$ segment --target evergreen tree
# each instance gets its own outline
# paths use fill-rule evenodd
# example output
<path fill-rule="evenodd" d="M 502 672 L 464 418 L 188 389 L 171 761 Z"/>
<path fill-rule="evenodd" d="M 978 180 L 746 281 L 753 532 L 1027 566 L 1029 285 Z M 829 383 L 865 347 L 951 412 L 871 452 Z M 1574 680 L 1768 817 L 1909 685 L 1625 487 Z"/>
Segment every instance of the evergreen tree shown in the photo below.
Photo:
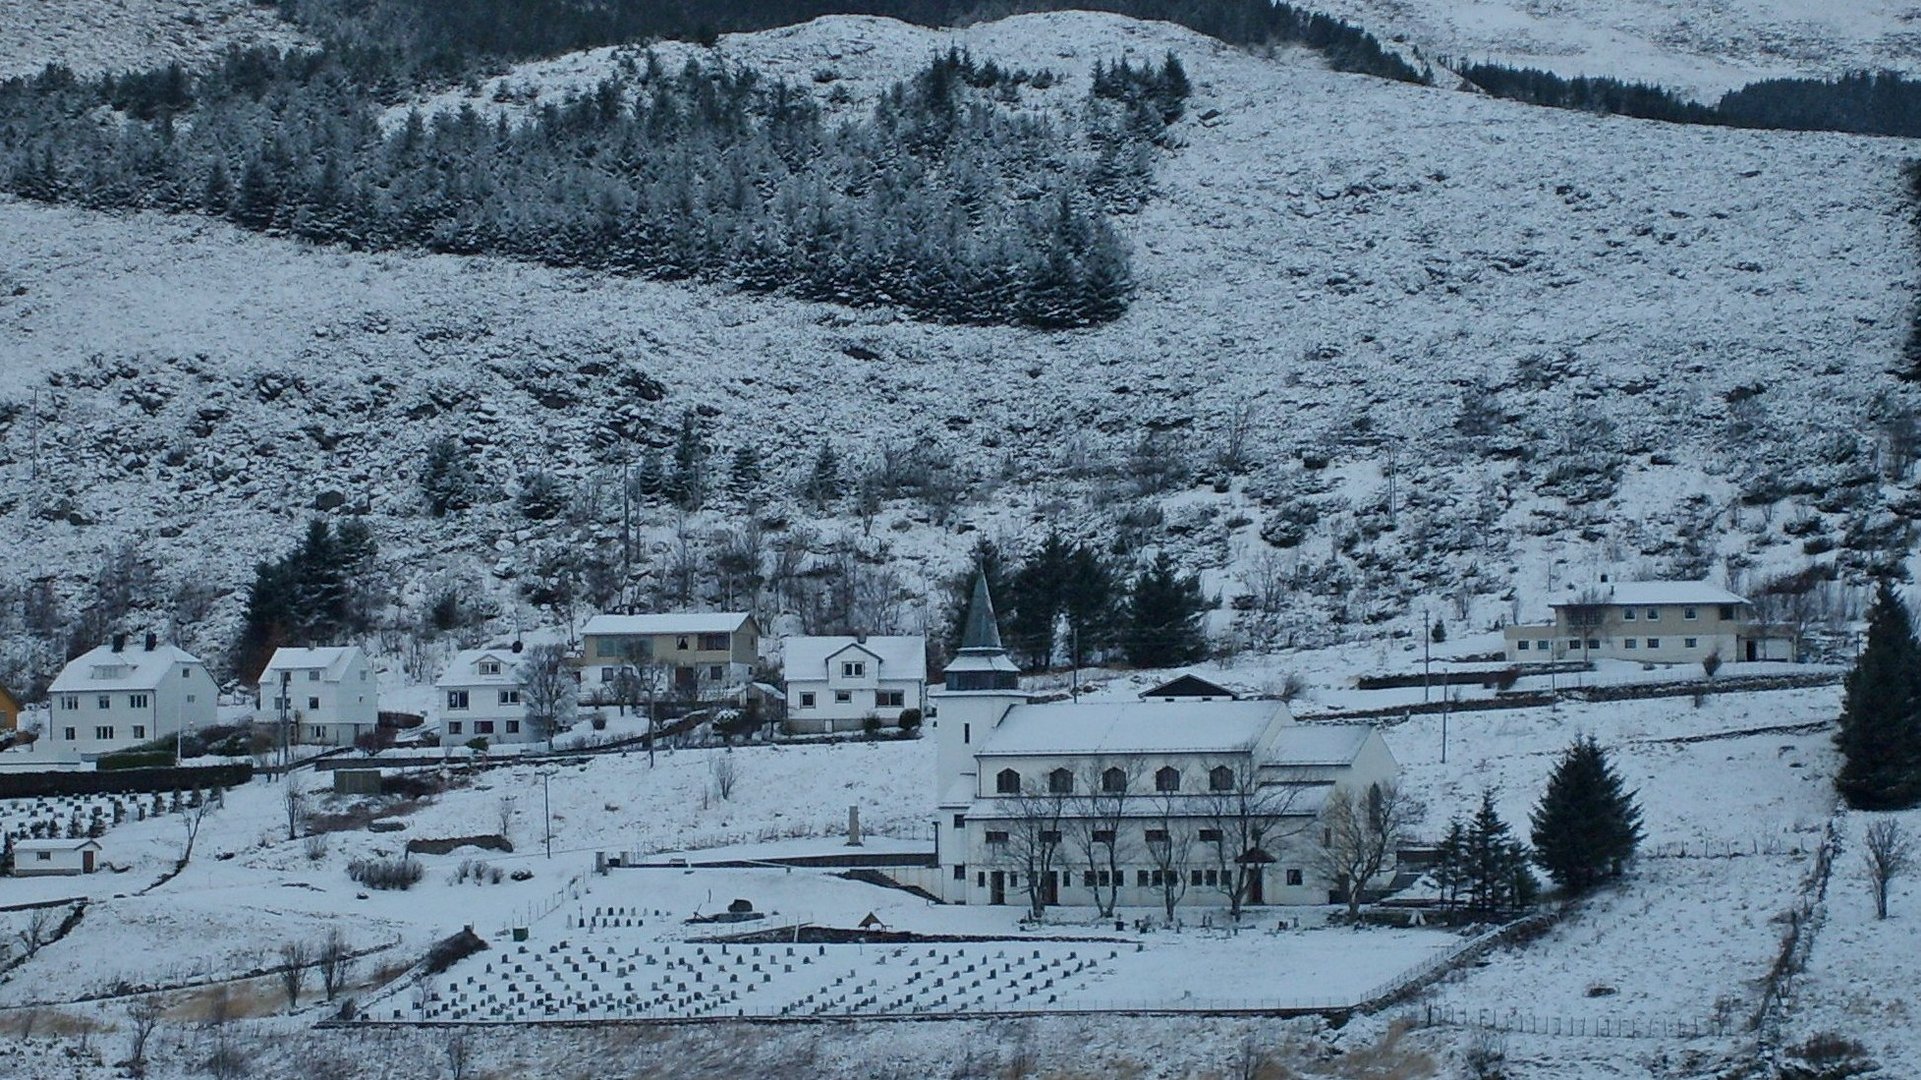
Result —
<path fill-rule="evenodd" d="M 452 512 L 470 508 L 477 500 L 478 478 L 465 447 L 452 435 L 442 435 L 429 443 L 422 471 L 421 486 L 430 513 L 436 517 L 443 517 Z"/>
<path fill-rule="evenodd" d="M 1642 838 L 1640 809 L 1592 736 L 1575 741 L 1563 754 L 1531 819 L 1534 859 L 1563 890 L 1575 896 L 1620 873 Z"/>
<path fill-rule="evenodd" d="M 840 459 L 831 442 L 823 444 L 809 472 L 802 492 L 817 510 L 823 511 L 840 499 L 845 490 L 845 481 L 842 475 Z"/>
<path fill-rule="evenodd" d="M 1443 909 L 1450 912 L 1454 910 L 1467 883 L 1464 861 L 1467 842 L 1465 824 L 1457 817 L 1450 820 L 1448 830 L 1436 848 L 1431 874 Z"/>
<path fill-rule="evenodd" d="M 672 469 L 666 480 L 666 494 L 683 510 L 697 510 L 703 501 L 706 487 L 705 464 L 709 449 L 701 430 L 699 416 L 693 409 L 683 411 L 680 428 L 674 449 Z"/>
<path fill-rule="evenodd" d="M 747 499 L 758 489 L 762 478 L 762 468 L 758 449 L 750 443 L 744 443 L 733 452 L 729 468 L 729 490 L 736 498 Z"/>
<path fill-rule="evenodd" d="M 1114 569 L 1098 548 L 1089 544 L 1078 544 L 1067 558 L 1067 573 L 1061 588 L 1061 608 L 1068 621 L 1070 662 L 1077 667 L 1098 656 L 1111 646 L 1118 634 L 1124 605 L 1123 588 Z"/>
<path fill-rule="evenodd" d="M 566 504 L 566 495 L 559 481 L 549 472 L 543 469 L 535 469 L 521 481 L 520 490 L 516 497 L 516 503 L 523 517 L 531 521 L 546 521 L 557 517 L 564 511 Z"/>
<path fill-rule="evenodd" d="M 1200 624 L 1205 605 L 1197 576 L 1179 576 L 1170 554 L 1163 552 L 1135 578 L 1127 607 L 1128 625 L 1126 649 L 1129 660 L 1139 667 L 1165 667 L 1199 660 L 1206 651 Z"/>
<path fill-rule="evenodd" d="M 289 605 L 288 575 L 283 561 L 257 563 L 253 582 L 248 589 L 240 631 L 230 654 L 230 664 L 234 675 L 244 682 L 255 682 L 276 649 L 290 642 L 293 636 L 293 620 Z"/>
<path fill-rule="evenodd" d="M 1013 612 L 1005 619 L 1005 640 L 1008 647 L 1029 669 L 1045 669 L 1053 662 L 1058 642 L 1058 627 L 1065 603 L 1066 584 L 1072 572 L 1074 548 L 1060 533 L 1054 532 L 1044 539 L 1040 546 L 1026 558 L 1010 583 Z"/>
<path fill-rule="evenodd" d="M 329 644 L 344 631 L 348 621 L 348 591 L 340 555 L 327 520 L 316 518 L 310 522 L 303 542 L 287 563 L 287 582 L 290 594 L 290 614 L 297 644 L 313 648 Z"/>
<path fill-rule="evenodd" d="M 1845 693 L 1836 741 L 1844 758 L 1835 785 L 1851 808 L 1872 810 L 1906 809 L 1921 803 L 1921 647 L 1917 645 L 1908 610 L 1888 582 L 1882 581 L 1870 611 L 1866 644 L 1844 683 Z"/>
<path fill-rule="evenodd" d="M 1492 793 L 1484 790 L 1480 807 L 1467 824 L 1461 848 L 1460 865 L 1468 910 L 1480 917 L 1491 917 L 1522 907 L 1533 900 L 1536 887 L 1529 865 L 1527 848 L 1512 837 L 1510 829 L 1494 809 Z"/>

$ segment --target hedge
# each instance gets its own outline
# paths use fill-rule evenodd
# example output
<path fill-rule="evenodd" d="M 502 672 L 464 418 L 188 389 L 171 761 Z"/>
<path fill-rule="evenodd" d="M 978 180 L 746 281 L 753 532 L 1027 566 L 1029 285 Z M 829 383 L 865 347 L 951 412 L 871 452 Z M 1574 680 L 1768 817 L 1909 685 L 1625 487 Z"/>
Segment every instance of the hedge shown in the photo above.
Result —
<path fill-rule="evenodd" d="M 215 766 L 112 769 L 108 771 L 8 773 L 0 774 L 0 798 L 30 798 L 78 795 L 148 793 L 210 788 L 230 788 L 245 784 L 253 777 L 252 763 L 242 762 Z"/>

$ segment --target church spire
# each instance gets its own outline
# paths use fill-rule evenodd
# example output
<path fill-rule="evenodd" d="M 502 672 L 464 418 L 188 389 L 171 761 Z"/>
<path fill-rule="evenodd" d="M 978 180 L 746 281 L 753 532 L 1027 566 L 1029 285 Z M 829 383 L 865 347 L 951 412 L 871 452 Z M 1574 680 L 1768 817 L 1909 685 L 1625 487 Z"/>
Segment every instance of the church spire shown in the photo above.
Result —
<path fill-rule="evenodd" d="M 1004 652 L 985 572 L 981 571 L 977 576 L 961 642 L 961 653 Z"/>

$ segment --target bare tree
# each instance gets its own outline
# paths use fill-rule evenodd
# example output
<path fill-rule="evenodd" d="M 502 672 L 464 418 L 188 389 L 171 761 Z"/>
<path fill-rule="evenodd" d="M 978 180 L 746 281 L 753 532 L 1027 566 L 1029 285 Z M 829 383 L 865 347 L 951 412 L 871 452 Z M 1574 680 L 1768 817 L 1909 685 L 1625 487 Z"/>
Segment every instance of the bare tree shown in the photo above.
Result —
<path fill-rule="evenodd" d="M 287 837 L 290 842 L 297 838 L 309 815 L 308 797 L 300 789 L 298 782 L 292 775 L 288 775 L 285 781 L 282 800 L 287 817 Z"/>
<path fill-rule="evenodd" d="M 1126 828 L 1129 803 L 1142 774 L 1138 759 L 1097 760 L 1085 766 L 1078 780 L 1083 790 L 1066 829 L 1093 882 L 1092 887 L 1098 913 L 1103 918 L 1112 917 L 1125 874 L 1124 868 L 1132 859 L 1132 839 Z"/>
<path fill-rule="evenodd" d="M 1264 898 L 1264 868 L 1276 859 L 1268 849 L 1311 827 L 1313 816 L 1301 808 L 1308 794 L 1320 786 L 1291 776 L 1266 776 L 1249 756 L 1211 764 L 1205 776 L 1207 791 L 1202 800 L 1206 834 L 1201 841 L 1210 844 L 1218 873 L 1215 886 L 1228 900 L 1230 917 L 1237 921 L 1244 903 Z"/>
<path fill-rule="evenodd" d="M 1155 801 L 1155 812 L 1148 820 L 1145 844 L 1153 868 L 1149 882 L 1159 891 L 1165 917 L 1170 926 L 1174 921 L 1176 908 L 1185 895 L 1193 854 L 1195 833 L 1188 818 L 1186 797 L 1171 789 L 1159 791 Z"/>
<path fill-rule="evenodd" d="M 510 829 L 515 806 L 515 798 L 511 795 L 501 795 L 496 804 L 498 833 L 503 839 L 510 838 Z"/>
<path fill-rule="evenodd" d="M 1004 811 L 995 818 L 1006 825 L 1005 840 L 997 844 L 998 862 L 1013 868 L 1027 897 L 1030 917 L 1041 919 L 1048 904 L 1057 902 L 1058 870 L 1061 858 L 1063 823 L 1073 798 L 1071 782 L 1043 791 L 1023 777 L 1018 790 L 997 801 Z"/>
<path fill-rule="evenodd" d="M 207 815 L 217 803 L 213 798 L 202 799 L 197 805 L 184 808 L 181 812 L 181 820 L 185 834 L 185 843 L 179 865 L 183 867 L 190 861 L 198 834 Z"/>
<path fill-rule="evenodd" d="M 1888 896 L 1892 882 L 1914 869 L 1914 839 L 1902 829 L 1897 819 L 1891 816 L 1883 816 L 1872 821 L 1865 829 L 1863 855 L 1864 869 L 1875 899 L 1877 919 L 1886 919 L 1888 915 Z"/>
<path fill-rule="evenodd" d="M 41 907 L 33 909 L 29 914 L 26 927 L 16 932 L 15 937 L 19 944 L 22 961 L 32 958 L 51 937 L 54 925 L 52 908 Z"/>
<path fill-rule="evenodd" d="M 448 1064 L 450 1080 L 465 1080 L 469 1076 L 471 1065 L 471 1056 L 467 1038 L 467 1033 L 464 1027 L 454 1027 L 448 1030 L 443 1047 L 443 1051 Z"/>
<path fill-rule="evenodd" d="M 153 1032 L 164 1012 L 164 1006 L 156 995 L 147 995 L 131 1001 L 126 1007 L 129 1029 L 129 1051 L 127 1060 L 123 1064 L 134 1077 L 145 1076 L 147 1066 L 146 1049 Z"/>
<path fill-rule="evenodd" d="M 278 974 L 290 1010 L 297 1005 L 298 996 L 305 980 L 307 971 L 314 961 L 313 952 L 304 941 L 290 940 L 280 946 L 279 953 L 282 964 Z"/>
<path fill-rule="evenodd" d="M 1235 405 L 1227 415 L 1226 422 L 1215 457 L 1215 465 L 1223 475 L 1237 475 L 1248 471 L 1252 464 L 1248 447 L 1257 415 L 1257 407 L 1253 401 L 1244 399 Z"/>
<path fill-rule="evenodd" d="M 710 766 L 715 792 L 720 802 L 730 799 L 737 782 L 737 771 L 734 756 L 730 750 L 713 756 Z"/>
<path fill-rule="evenodd" d="M 348 977 L 352 960 L 350 947 L 345 936 L 338 926 L 330 926 L 317 954 L 316 965 L 319 971 L 325 1000 L 332 1001 L 344 986 Z"/>
<path fill-rule="evenodd" d="M 1418 802 L 1391 782 L 1372 784 L 1359 796 L 1346 787 L 1338 787 L 1325 799 L 1319 817 L 1321 836 L 1314 857 L 1317 868 L 1343 892 L 1350 919 L 1357 916 L 1366 884 L 1381 873 L 1400 847 L 1407 842 L 1412 827 L 1423 812 Z"/>
<path fill-rule="evenodd" d="M 519 685 L 530 731 L 537 737 L 544 738 L 551 750 L 556 731 L 571 719 L 575 710 L 577 685 L 568 664 L 565 646 L 550 643 L 530 646 L 519 664 Z"/>

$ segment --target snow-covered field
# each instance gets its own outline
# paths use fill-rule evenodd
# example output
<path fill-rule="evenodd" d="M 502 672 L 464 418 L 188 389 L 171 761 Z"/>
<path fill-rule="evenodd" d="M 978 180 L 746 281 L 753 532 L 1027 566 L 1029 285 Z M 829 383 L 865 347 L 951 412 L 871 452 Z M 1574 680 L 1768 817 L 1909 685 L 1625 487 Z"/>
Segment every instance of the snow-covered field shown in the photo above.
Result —
<path fill-rule="evenodd" d="M 280 20 L 272 7 L 254 0 L 10 0 L 1 9 L 0 78 L 36 73 L 49 63 L 62 64 L 82 74 L 125 71 L 175 61 L 194 68 L 218 59 L 228 47 L 289 46 L 302 40 L 302 36 Z"/>

